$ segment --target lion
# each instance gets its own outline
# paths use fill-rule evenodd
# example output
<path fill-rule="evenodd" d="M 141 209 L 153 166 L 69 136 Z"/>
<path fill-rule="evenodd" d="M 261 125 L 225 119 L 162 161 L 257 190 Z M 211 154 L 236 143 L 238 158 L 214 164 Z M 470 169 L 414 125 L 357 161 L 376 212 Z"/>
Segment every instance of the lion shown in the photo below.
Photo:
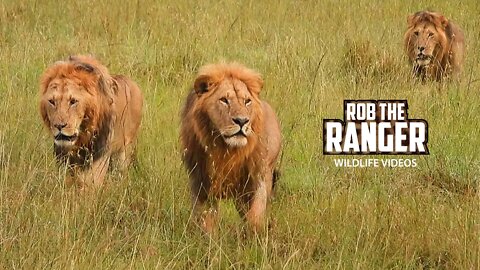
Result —
<path fill-rule="evenodd" d="M 461 29 L 455 24 L 439 13 L 430 11 L 420 11 L 407 17 L 408 28 L 404 36 L 404 46 L 410 62 L 413 65 L 414 75 L 423 79 L 433 79 L 439 81 L 451 75 L 456 78 L 461 73 L 464 59 L 464 35 Z"/>
<path fill-rule="evenodd" d="M 143 95 L 135 82 L 122 75 L 110 75 L 106 67 L 92 56 L 71 56 L 68 60 L 56 62 L 46 70 L 41 78 L 40 87 L 40 113 L 45 125 L 49 130 L 54 140 L 54 152 L 58 161 L 67 166 L 67 186 L 76 185 L 83 190 L 90 187 L 98 187 L 102 185 L 106 172 L 109 167 L 111 159 L 115 160 L 121 170 L 125 171 L 132 160 L 136 138 L 138 133 L 142 117 Z"/>
<path fill-rule="evenodd" d="M 184 152 L 183 161 L 189 173 L 194 215 L 205 233 L 212 233 L 218 217 L 218 201 L 222 199 L 234 199 L 236 208 L 240 215 L 256 233 L 265 230 L 267 205 L 269 204 L 277 173 L 276 164 L 281 148 L 281 138 L 280 125 L 272 108 L 268 103 L 260 99 L 259 95 L 264 83 L 260 74 L 236 62 L 204 65 L 200 70 L 182 112 L 180 137 Z"/>

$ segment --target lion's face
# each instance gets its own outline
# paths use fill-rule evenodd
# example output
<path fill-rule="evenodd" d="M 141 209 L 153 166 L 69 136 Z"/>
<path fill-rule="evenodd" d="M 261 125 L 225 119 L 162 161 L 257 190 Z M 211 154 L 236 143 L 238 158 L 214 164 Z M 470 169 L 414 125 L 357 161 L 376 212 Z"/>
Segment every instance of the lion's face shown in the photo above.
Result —
<path fill-rule="evenodd" d="M 448 21 L 445 17 L 438 13 L 427 11 L 420 11 L 407 17 L 408 29 L 405 35 L 405 44 L 410 60 L 419 66 L 423 67 L 432 64 L 438 64 L 438 62 L 448 50 L 447 45 L 448 43 L 445 30 L 448 25 Z"/>
<path fill-rule="evenodd" d="M 41 99 L 41 108 L 45 123 L 49 128 L 57 146 L 68 148 L 74 146 L 80 134 L 83 130 L 82 123 L 88 118 L 87 111 L 87 105 L 92 103 L 93 96 L 86 91 L 80 84 L 73 79 L 61 78 L 56 78 L 51 81 Z"/>
<path fill-rule="evenodd" d="M 439 34 L 437 30 L 433 24 L 426 23 L 422 23 L 417 25 L 413 30 L 411 35 L 412 40 L 415 58 L 416 63 L 420 66 L 425 66 L 429 65 L 436 56 L 440 47 L 439 38 Z"/>
<path fill-rule="evenodd" d="M 258 102 L 248 90 L 246 84 L 237 79 L 228 79 L 221 82 L 213 94 L 209 96 L 205 103 L 207 109 L 206 111 L 214 127 L 229 147 L 241 147 L 246 146 L 248 142 L 248 138 L 254 134 L 252 127 L 252 119 L 255 119 L 255 106 L 258 106 Z"/>

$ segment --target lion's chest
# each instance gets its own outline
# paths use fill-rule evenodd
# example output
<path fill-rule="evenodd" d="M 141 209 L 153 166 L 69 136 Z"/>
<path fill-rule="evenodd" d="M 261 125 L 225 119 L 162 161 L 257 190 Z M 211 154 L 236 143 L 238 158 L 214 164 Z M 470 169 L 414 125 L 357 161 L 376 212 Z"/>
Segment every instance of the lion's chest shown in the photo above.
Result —
<path fill-rule="evenodd" d="M 245 160 L 225 159 L 221 160 L 210 157 L 209 160 L 208 172 L 210 180 L 209 196 L 220 198 L 226 198 L 236 195 L 243 187 L 245 187 L 249 178 L 250 171 Z"/>

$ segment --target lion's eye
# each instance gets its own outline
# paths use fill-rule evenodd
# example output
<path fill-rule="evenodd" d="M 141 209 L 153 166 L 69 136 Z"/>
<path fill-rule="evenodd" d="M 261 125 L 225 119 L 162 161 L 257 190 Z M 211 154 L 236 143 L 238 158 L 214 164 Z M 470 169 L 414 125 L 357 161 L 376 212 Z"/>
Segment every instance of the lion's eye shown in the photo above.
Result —
<path fill-rule="evenodd" d="M 75 99 L 71 99 L 70 102 L 70 106 L 73 106 L 77 104 L 78 102 L 79 101 Z"/>
<path fill-rule="evenodd" d="M 430 32 L 428 35 L 428 37 L 432 37 L 434 34 Z"/>
<path fill-rule="evenodd" d="M 250 100 L 249 98 L 245 100 L 245 104 L 246 106 L 250 105 L 252 101 L 251 102 L 251 98 Z"/>
<path fill-rule="evenodd" d="M 55 106 L 55 101 L 53 99 L 49 99 L 48 102 L 53 106 Z"/>
<path fill-rule="evenodd" d="M 220 103 L 221 102 L 226 105 L 229 105 L 229 102 L 227 98 L 223 97 L 220 99 Z"/>
<path fill-rule="evenodd" d="M 418 36 L 419 34 L 418 30 L 417 32 L 416 30 L 414 33 L 415 36 Z"/>

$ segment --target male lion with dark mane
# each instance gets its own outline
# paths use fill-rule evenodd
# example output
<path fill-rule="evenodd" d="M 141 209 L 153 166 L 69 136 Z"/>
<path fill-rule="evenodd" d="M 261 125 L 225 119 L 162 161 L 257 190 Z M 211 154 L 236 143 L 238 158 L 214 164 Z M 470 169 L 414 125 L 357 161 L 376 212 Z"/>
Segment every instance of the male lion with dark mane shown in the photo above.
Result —
<path fill-rule="evenodd" d="M 406 52 L 413 67 L 415 75 L 423 79 L 429 78 L 439 81 L 450 74 L 456 77 L 461 73 L 464 57 L 464 36 L 462 30 L 456 25 L 439 13 L 428 11 L 420 11 L 407 17 L 408 28 L 404 37 L 404 43 Z"/>
<path fill-rule="evenodd" d="M 211 234 L 217 219 L 217 203 L 219 199 L 233 198 L 238 212 L 248 223 L 254 231 L 259 232 L 264 229 L 267 206 L 273 189 L 276 174 L 275 167 L 281 147 L 281 134 L 278 120 L 269 104 L 259 98 L 259 94 L 263 86 L 263 81 L 260 74 L 237 63 L 207 65 L 201 68 L 194 83 L 193 90 L 189 93 L 182 115 L 181 132 L 180 136 L 184 151 L 183 159 L 189 173 L 192 200 L 196 217 L 204 231 Z"/>
<path fill-rule="evenodd" d="M 117 163 L 121 169 L 125 169 L 130 163 L 134 150 L 134 145 L 142 117 L 143 96 L 137 85 L 131 80 L 124 76 L 119 75 L 111 76 L 106 67 L 91 56 L 72 56 L 68 60 L 57 62 L 47 69 L 41 78 L 40 91 L 40 112 L 45 125 L 50 131 L 54 140 L 54 151 L 58 160 L 67 165 L 68 170 L 67 185 L 74 184 L 84 189 L 90 186 L 97 187 L 101 185 L 112 157 L 116 158 Z"/>

